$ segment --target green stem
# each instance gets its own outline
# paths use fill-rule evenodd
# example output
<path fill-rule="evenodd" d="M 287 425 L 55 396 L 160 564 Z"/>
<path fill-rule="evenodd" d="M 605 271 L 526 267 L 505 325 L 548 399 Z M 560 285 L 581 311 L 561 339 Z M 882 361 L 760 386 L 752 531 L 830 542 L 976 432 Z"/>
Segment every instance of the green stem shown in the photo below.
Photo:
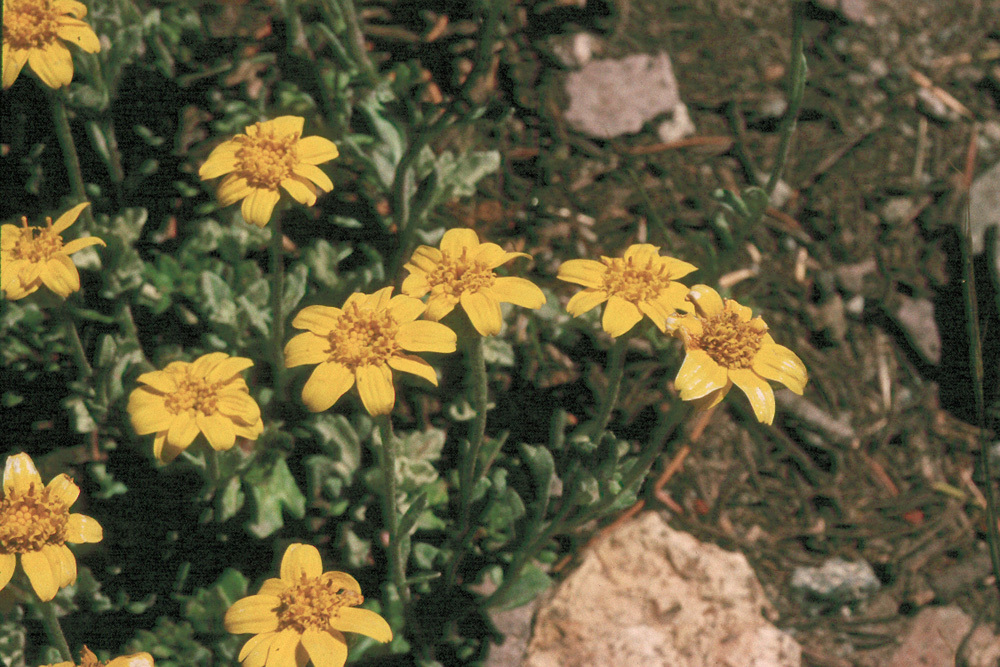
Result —
<path fill-rule="evenodd" d="M 269 270 L 270 274 L 272 322 L 271 335 L 271 351 L 273 375 L 274 397 L 276 401 L 283 403 L 286 399 L 284 354 L 283 350 L 285 317 L 283 310 L 284 275 L 283 238 L 281 226 L 282 210 L 277 210 L 271 222 L 272 230 L 270 245 Z"/>
<path fill-rule="evenodd" d="M 43 624 L 50 640 L 54 643 L 61 656 L 64 661 L 74 662 L 73 656 L 60 624 L 53 601 L 47 602 L 39 602 L 37 606 L 42 618 Z"/>
<path fill-rule="evenodd" d="M 358 66 L 370 85 L 374 86 L 379 83 L 380 77 L 369 56 L 365 45 L 363 33 L 353 0 L 336 0 L 340 11 L 346 25 L 347 35 L 347 47 L 350 51 L 352 58 Z"/>
<path fill-rule="evenodd" d="M 57 310 L 59 318 L 62 322 L 66 335 L 70 342 L 70 348 L 76 365 L 81 378 L 87 378 L 93 375 L 93 370 L 88 360 L 71 313 L 69 312 L 67 304 L 64 302 Z"/>
<path fill-rule="evenodd" d="M 488 378 L 484 350 L 484 339 L 466 319 L 460 338 L 463 342 L 469 384 L 472 395 L 472 408 L 475 414 L 459 463 L 459 525 L 456 542 L 458 546 L 446 572 L 446 581 L 449 588 L 456 583 L 458 569 L 468 546 L 469 538 L 472 532 L 471 517 L 474 491 L 477 481 L 478 463 L 484 440 L 488 408 Z"/>
<path fill-rule="evenodd" d="M 63 94 L 58 91 L 50 91 L 49 96 L 55 130 L 60 147 L 63 154 L 64 164 L 67 170 L 72 194 L 78 204 L 89 200 L 87 196 L 78 154 L 73 137 Z M 83 210 L 81 214 L 88 231 L 94 232 L 94 220 L 90 206 Z"/>
<path fill-rule="evenodd" d="M 606 371 L 608 379 L 608 387 L 603 396 L 597 412 L 593 420 L 584 427 L 592 437 L 598 438 L 609 422 L 620 393 L 621 384 L 624 373 L 624 364 L 629 335 L 626 333 L 616 339 L 609 353 Z"/>
<path fill-rule="evenodd" d="M 410 602 L 410 593 L 406 579 L 405 564 L 403 556 L 403 547 L 399 530 L 399 513 L 397 497 L 396 462 L 396 442 L 389 415 L 380 415 L 376 419 L 382 443 L 378 452 L 384 480 L 384 519 L 389 535 L 388 553 L 391 578 L 404 604 Z"/>
<path fill-rule="evenodd" d="M 779 147 L 771 173 L 764 190 L 770 199 L 782 175 L 789 152 L 791 139 L 794 133 L 803 97 L 806 77 L 806 63 L 803 51 L 803 34 L 805 19 L 803 2 L 794 2 L 792 6 L 793 20 L 793 30 L 791 54 L 791 66 L 790 79 L 791 87 L 788 110 L 782 123 Z"/>

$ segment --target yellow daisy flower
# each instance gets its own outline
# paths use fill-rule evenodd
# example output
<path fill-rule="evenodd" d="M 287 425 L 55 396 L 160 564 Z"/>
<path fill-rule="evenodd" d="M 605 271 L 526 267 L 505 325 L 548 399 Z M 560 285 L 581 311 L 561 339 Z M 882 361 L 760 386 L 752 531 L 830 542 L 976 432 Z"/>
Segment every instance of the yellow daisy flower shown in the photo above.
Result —
<path fill-rule="evenodd" d="M 258 594 L 236 601 L 225 614 L 224 625 L 227 631 L 236 634 L 251 633 L 255 635 L 243 647 L 238 657 L 245 667 L 304 667 L 310 660 L 318 667 L 342 667 L 346 662 L 348 650 L 344 632 L 361 633 L 383 643 L 391 641 L 392 632 L 387 622 L 375 612 L 357 607 L 365 601 L 358 582 L 348 574 L 335 571 L 323 572 L 320 554 L 314 546 L 295 543 L 286 548 L 280 567 L 280 578 L 266 579 Z"/>
<path fill-rule="evenodd" d="M 527 253 L 505 251 L 495 243 L 480 243 L 476 232 L 470 229 L 451 229 L 444 234 L 439 249 L 423 245 L 418 247 L 404 268 L 411 273 L 402 284 L 402 293 L 418 298 L 430 293 L 426 315 L 431 320 L 438 321 L 451 312 L 457 304 L 461 305 L 476 331 L 483 336 L 494 335 L 500 332 L 502 321 L 500 303 L 505 302 L 532 309 L 540 308 L 545 302 L 545 297 L 541 290 L 528 280 L 517 277 L 498 277 L 493 270 L 516 257 L 530 257 Z"/>
<path fill-rule="evenodd" d="M 334 184 L 317 165 L 337 158 L 339 153 L 335 144 L 327 139 L 317 136 L 301 138 L 305 118 L 294 116 L 283 116 L 245 127 L 245 134 L 238 135 L 216 147 L 199 170 L 199 176 L 204 180 L 226 175 L 218 187 L 217 195 L 221 205 L 226 207 L 242 199 L 242 215 L 247 222 L 263 227 L 269 221 L 283 189 L 297 201 L 308 206 L 315 204 L 318 192 L 330 192 Z"/>
<path fill-rule="evenodd" d="M 201 432 L 213 450 L 227 450 L 234 446 L 237 435 L 254 441 L 264 430 L 260 410 L 240 373 L 253 365 L 252 360 L 216 352 L 201 356 L 193 362 L 171 362 L 163 370 L 145 373 L 136 379 L 144 385 L 131 392 L 127 408 L 134 428 L 139 435 L 155 434 L 153 452 L 160 461 L 169 462 L 188 447 Z"/>
<path fill-rule="evenodd" d="M 100 49 L 100 44 L 97 36 L 88 24 L 80 20 L 87 14 L 86 6 L 75 0 L 3 0 L 2 88 L 8 88 L 14 83 L 26 63 L 45 84 L 54 89 L 70 84 L 73 74 L 73 66 L 71 53 L 62 42 L 74 44 L 87 53 L 97 53 Z"/>
<path fill-rule="evenodd" d="M 688 292 L 687 286 L 674 281 L 698 269 L 694 265 L 671 257 L 659 255 L 659 247 L 648 244 L 635 244 L 626 249 L 622 258 L 601 257 L 601 261 L 585 259 L 568 260 L 560 266 L 557 277 L 562 280 L 581 285 L 587 288 L 572 297 L 567 305 L 567 311 L 574 316 L 578 316 L 607 301 L 602 321 L 603 330 L 615 338 L 631 330 L 646 314 L 661 331 L 666 332 L 666 319 L 678 310 L 688 310 L 684 299 Z"/>
<path fill-rule="evenodd" d="M 95 654 L 85 645 L 81 652 L 80 662 L 79 667 L 154 667 L 154 661 L 152 656 L 148 653 L 144 652 L 120 657 L 113 659 L 106 663 L 100 662 Z M 42 667 L 77 667 L 73 662 L 67 661 Z"/>
<path fill-rule="evenodd" d="M 391 296 L 392 287 L 387 287 L 372 294 L 355 293 L 348 297 L 342 309 L 323 306 L 309 306 L 300 311 L 291 324 L 294 328 L 308 330 L 290 339 L 284 350 L 286 367 L 318 363 L 303 388 L 303 401 L 310 410 L 316 412 L 327 410 L 356 383 L 363 404 L 371 415 L 390 414 L 396 400 L 391 370 L 415 374 L 437 386 L 436 372 L 428 362 L 406 351 L 451 353 L 456 350 L 457 337 L 450 328 L 435 322 L 415 321 L 427 307 L 417 299 L 403 295 Z"/>
<path fill-rule="evenodd" d="M 65 212 L 54 223 L 47 217 L 47 227 L 29 227 L 26 217 L 22 217 L 22 227 L 4 223 L 0 229 L 0 287 L 7 299 L 16 300 L 31 294 L 44 285 L 63 298 L 81 288 L 78 270 L 69 256 L 82 249 L 94 245 L 107 245 L 98 237 L 86 237 L 64 243 L 61 234 L 76 221 L 80 213 L 90 203 L 82 203 Z"/>
<path fill-rule="evenodd" d="M 45 487 L 31 458 L 25 452 L 7 457 L 3 477 L 3 497 L 0 501 L 0 590 L 9 583 L 15 571 L 18 555 L 23 570 L 40 600 L 45 601 L 51 600 L 60 588 L 73 584 L 77 576 L 76 559 L 65 543 L 95 543 L 101 541 L 103 534 L 101 526 L 92 518 L 68 511 L 80 494 L 80 489 L 66 473 L 56 476 Z"/>
<path fill-rule="evenodd" d="M 694 314 L 670 318 L 668 324 L 684 342 L 686 356 L 675 380 L 681 399 L 695 401 L 699 408 L 706 409 L 719 403 L 735 383 L 746 394 L 759 421 L 771 424 L 775 413 L 775 398 L 768 380 L 780 382 L 797 394 L 802 394 L 808 378 L 804 364 L 794 352 L 775 343 L 761 317 L 752 318 L 752 311 L 733 300 L 721 298 L 715 290 L 705 285 L 694 285 L 687 298 L 694 306 Z"/>

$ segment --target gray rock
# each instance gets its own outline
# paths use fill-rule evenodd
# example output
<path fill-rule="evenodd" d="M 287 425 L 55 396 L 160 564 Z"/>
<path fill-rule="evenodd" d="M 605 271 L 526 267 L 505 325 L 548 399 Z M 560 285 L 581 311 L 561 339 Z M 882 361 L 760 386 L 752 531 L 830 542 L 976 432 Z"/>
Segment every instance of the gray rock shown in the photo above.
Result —
<path fill-rule="evenodd" d="M 815 0 L 818 5 L 838 12 L 846 19 L 850 21 L 863 23 L 870 26 L 875 23 L 869 0 Z"/>
<path fill-rule="evenodd" d="M 899 295 L 900 304 L 895 313 L 895 320 L 904 331 L 909 340 L 924 359 L 933 364 L 940 363 L 942 346 L 940 334 L 935 318 L 935 311 L 933 303 L 929 300 L 912 298 L 905 295 Z"/>
<path fill-rule="evenodd" d="M 871 565 L 863 560 L 852 562 L 836 557 L 827 560 L 821 567 L 798 567 L 793 572 L 790 583 L 793 592 L 806 602 L 840 606 L 853 604 L 866 599 L 879 590 L 880 584 Z"/>
<path fill-rule="evenodd" d="M 564 117 L 575 129 L 591 136 L 606 139 L 640 131 L 644 124 L 665 113 L 672 112 L 681 102 L 677 83 L 669 56 L 662 52 L 656 55 L 634 55 L 619 59 L 597 59 L 589 61 L 581 70 L 568 74 L 565 88 L 570 101 Z"/>
<path fill-rule="evenodd" d="M 984 241 L 986 229 L 991 226 L 1000 224 L 1000 164 L 999 162 L 974 180 L 969 193 L 969 213 L 973 250 L 977 253 L 984 251 Z M 998 243 L 996 261 L 1000 268 L 1000 243 Z"/>

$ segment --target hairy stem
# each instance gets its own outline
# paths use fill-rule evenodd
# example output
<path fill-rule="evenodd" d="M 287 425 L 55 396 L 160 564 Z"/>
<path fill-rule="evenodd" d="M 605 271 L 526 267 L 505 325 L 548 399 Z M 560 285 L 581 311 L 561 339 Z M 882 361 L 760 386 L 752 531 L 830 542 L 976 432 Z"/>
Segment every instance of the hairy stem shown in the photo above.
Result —
<path fill-rule="evenodd" d="M 597 412 L 593 420 L 585 427 L 593 438 L 597 438 L 609 423 L 614 408 L 617 403 L 624 372 L 624 363 L 629 337 L 627 333 L 616 339 L 609 353 L 606 371 L 608 379 L 608 387 L 601 399 Z"/>
<path fill-rule="evenodd" d="M 71 193 L 78 204 L 89 200 L 87 196 L 78 154 L 73 137 L 64 96 L 60 91 L 50 91 L 49 96 L 53 121 L 57 137 L 62 153 L 70 184 Z M 81 211 L 81 216 L 84 221 L 88 231 L 94 232 L 94 219 L 90 206 Z"/>
<path fill-rule="evenodd" d="M 271 339 L 271 351 L 274 397 L 275 401 L 283 403 L 286 399 L 284 354 L 283 350 L 284 340 L 285 316 L 283 309 L 284 275 L 283 238 L 281 226 L 282 211 L 278 209 L 271 222 L 272 228 L 272 234 L 269 247 L 269 268 L 271 287 L 271 306 L 272 316 Z"/>
<path fill-rule="evenodd" d="M 402 601 L 406 604 L 410 602 L 410 593 L 406 578 L 406 565 L 404 561 L 402 540 L 399 534 L 399 521 L 400 517 L 397 496 L 396 463 L 396 442 L 389 415 L 379 415 L 376 420 L 382 442 L 379 451 L 379 458 L 384 480 L 384 519 L 389 536 L 388 550 L 390 575 Z"/>
<path fill-rule="evenodd" d="M 793 34 L 792 39 L 790 80 L 791 86 L 788 109 L 782 123 L 779 146 L 774 164 L 765 188 L 768 198 L 772 195 L 782 175 L 788 157 L 791 139 L 794 133 L 804 93 L 806 74 L 806 63 L 803 51 L 804 3 L 795 1 L 792 5 L 793 19 Z"/>
<path fill-rule="evenodd" d="M 39 602 L 37 606 L 42 618 L 43 623 L 45 630 L 49 637 L 50 641 L 54 644 L 63 660 L 75 663 L 70 648 L 63 632 L 57 615 L 55 605 L 51 600 L 47 602 Z"/>

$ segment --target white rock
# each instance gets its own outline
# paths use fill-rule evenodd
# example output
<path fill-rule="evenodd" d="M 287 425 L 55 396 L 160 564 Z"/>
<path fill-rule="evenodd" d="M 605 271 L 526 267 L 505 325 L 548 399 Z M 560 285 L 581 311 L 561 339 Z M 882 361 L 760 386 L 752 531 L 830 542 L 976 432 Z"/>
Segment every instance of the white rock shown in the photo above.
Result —
<path fill-rule="evenodd" d="M 646 513 L 609 534 L 587 553 L 579 569 L 568 577 L 539 611 L 524 667 L 603 667 L 607 665 L 631 665 L 637 667 L 798 667 L 801 663 L 801 648 L 790 636 L 771 625 L 760 613 L 770 606 L 754 573 L 743 554 L 729 552 L 673 529 L 656 513 Z"/>

